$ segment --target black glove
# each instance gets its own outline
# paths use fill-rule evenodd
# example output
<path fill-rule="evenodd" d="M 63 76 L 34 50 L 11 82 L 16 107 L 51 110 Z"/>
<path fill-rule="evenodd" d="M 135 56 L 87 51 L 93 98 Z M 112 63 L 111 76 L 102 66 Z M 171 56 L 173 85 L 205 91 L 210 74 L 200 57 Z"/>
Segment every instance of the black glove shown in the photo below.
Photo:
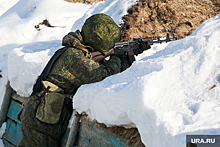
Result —
<path fill-rule="evenodd" d="M 134 55 L 137 55 L 143 53 L 144 50 L 147 50 L 151 48 L 148 44 L 148 42 L 143 42 L 141 38 L 140 40 L 136 41 L 139 43 L 139 48 L 138 48 L 134 50 L 133 49 Z"/>
<path fill-rule="evenodd" d="M 127 55 L 121 54 L 117 55 L 117 57 L 121 60 L 121 64 L 123 62 L 125 57 L 127 57 Z"/>

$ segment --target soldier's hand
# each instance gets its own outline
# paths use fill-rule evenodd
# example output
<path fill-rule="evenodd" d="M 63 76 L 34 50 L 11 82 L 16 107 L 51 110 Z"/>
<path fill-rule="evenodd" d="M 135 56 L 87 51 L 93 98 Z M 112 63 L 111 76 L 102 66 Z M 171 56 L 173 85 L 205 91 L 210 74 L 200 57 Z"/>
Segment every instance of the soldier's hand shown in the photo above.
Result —
<path fill-rule="evenodd" d="M 136 55 L 143 53 L 143 51 L 151 48 L 148 44 L 147 42 L 143 42 L 141 38 L 139 41 L 138 39 L 139 47 L 140 48 L 136 48 L 138 49 L 133 50 L 135 56 Z"/>
<path fill-rule="evenodd" d="M 95 62 L 99 62 L 104 59 L 104 57 L 102 53 L 98 51 L 93 51 L 95 52 L 91 52 L 92 56 L 92 60 L 97 61 Z"/>

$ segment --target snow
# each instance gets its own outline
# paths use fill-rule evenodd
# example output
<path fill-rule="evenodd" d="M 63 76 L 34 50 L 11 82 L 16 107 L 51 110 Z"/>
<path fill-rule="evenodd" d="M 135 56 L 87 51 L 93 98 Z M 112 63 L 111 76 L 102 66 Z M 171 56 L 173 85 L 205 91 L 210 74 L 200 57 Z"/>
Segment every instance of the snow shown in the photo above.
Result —
<path fill-rule="evenodd" d="M 219 95 L 220 89 L 220 62 L 219 58 L 220 54 L 220 13 L 217 16 L 206 21 L 189 36 L 183 39 L 168 44 L 154 45 L 151 49 L 136 57 L 137 61 L 129 68 L 125 71 L 107 78 L 100 82 L 81 86 L 74 97 L 73 105 L 79 113 L 87 113 L 91 120 L 94 119 L 109 126 L 120 125 L 127 127 L 137 127 L 141 136 L 142 141 L 147 147 L 156 146 L 160 147 L 175 146 L 184 147 L 186 135 L 218 135 L 220 132 L 220 121 L 219 117 L 220 109 Z M 109 0 L 90 5 L 78 3 L 68 3 L 64 1 L 56 0 L 9 0 L 6 2 L 0 2 L 0 34 L 5 34 L 0 36 L 0 68 L 3 78 L 0 78 L 0 108 L 4 97 L 5 86 L 9 80 L 12 87 L 20 96 L 29 96 L 32 91 L 32 87 L 37 77 L 41 72 L 49 59 L 57 49 L 61 48 L 61 40 L 68 32 L 80 29 L 87 18 L 94 14 L 103 13 L 110 15 L 119 26 L 123 23 L 122 18 L 127 12 L 131 5 L 135 4 L 137 0 Z M 51 28 L 44 26 L 40 26 L 40 31 L 37 31 L 34 26 L 46 19 L 53 25 L 58 27 Z M 0 129 L 0 137 L 3 133 L 6 126 L 5 122 Z M 0 146 L 4 145 L 0 140 Z M 69 125 L 71 127 L 72 118 Z"/>
<path fill-rule="evenodd" d="M 218 135 L 220 132 L 220 119 L 217 117 L 220 113 L 220 63 L 219 59 L 220 53 L 220 14 L 215 17 L 210 19 L 202 24 L 192 35 L 180 40 L 171 43 L 163 50 L 159 51 L 151 56 L 147 56 L 136 62 L 127 70 L 119 74 L 109 77 L 102 81 L 97 83 L 82 86 L 78 91 L 74 97 L 74 106 L 79 113 L 87 113 L 91 120 L 95 119 L 99 122 L 107 124 L 108 126 L 123 125 L 127 127 L 132 125 L 137 127 L 140 133 L 143 142 L 147 147 L 156 146 L 161 147 L 174 146 L 185 147 L 185 139 L 186 135 L 192 135 L 196 134 L 201 135 Z"/>

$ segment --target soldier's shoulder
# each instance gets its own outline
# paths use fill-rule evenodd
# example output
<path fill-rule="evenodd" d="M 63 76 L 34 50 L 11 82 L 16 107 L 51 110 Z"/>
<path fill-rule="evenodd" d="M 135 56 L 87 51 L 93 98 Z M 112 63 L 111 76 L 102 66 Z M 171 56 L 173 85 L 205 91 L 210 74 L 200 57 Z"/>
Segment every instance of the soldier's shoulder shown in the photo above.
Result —
<path fill-rule="evenodd" d="M 70 56 L 78 56 L 76 57 L 80 56 L 84 56 L 83 52 L 81 52 L 83 51 L 74 47 L 68 47 L 65 53 L 66 54 Z"/>

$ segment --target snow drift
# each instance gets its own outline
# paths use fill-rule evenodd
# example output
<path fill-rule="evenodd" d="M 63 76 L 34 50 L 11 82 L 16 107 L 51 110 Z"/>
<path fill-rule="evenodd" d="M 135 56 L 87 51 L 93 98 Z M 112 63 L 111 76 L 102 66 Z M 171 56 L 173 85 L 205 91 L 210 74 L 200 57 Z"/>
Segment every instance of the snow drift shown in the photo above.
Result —
<path fill-rule="evenodd" d="M 87 113 L 91 119 L 95 119 L 109 126 L 120 125 L 127 127 L 137 127 L 140 133 L 143 142 L 147 147 L 156 146 L 161 147 L 174 146 L 185 147 L 185 141 L 186 135 L 194 134 L 211 135 L 220 133 L 220 120 L 219 116 L 220 110 L 219 94 L 220 88 L 220 52 L 220 14 L 204 22 L 192 35 L 180 40 L 169 43 L 165 50 L 163 45 L 155 46 L 137 57 L 143 59 L 134 62 L 132 66 L 125 71 L 107 78 L 100 82 L 81 86 L 74 97 L 74 107 L 81 113 Z M 0 9 L 0 33 L 5 35 L 0 36 L 0 67 L 3 71 L 3 78 L 0 79 L 0 107 L 2 101 L 4 90 L 8 79 L 10 80 L 12 88 L 18 92 L 21 96 L 29 96 L 36 78 L 43 69 L 46 63 L 57 49 L 61 48 L 61 38 L 70 31 L 74 31 L 81 28 L 84 21 L 90 16 L 97 13 L 105 13 L 111 16 L 119 26 L 121 19 L 131 5 L 136 3 L 136 0 L 110 0 L 98 3 L 91 6 L 80 4 L 67 4 L 66 2 L 58 0 L 46 0 L 42 1 L 36 0 L 10 0 L 11 4 L 9 9 Z M 42 26 L 39 32 L 33 27 L 45 19 L 48 19 L 52 25 L 61 26 L 67 26 L 63 28 L 58 27 L 53 29 Z M 5 125 L 0 130 L 0 135 L 4 131 Z"/>
<path fill-rule="evenodd" d="M 184 147 L 186 135 L 192 134 L 203 135 L 220 134 L 220 119 L 218 118 L 220 111 L 220 101 L 219 97 L 220 87 L 220 39 L 220 15 L 206 21 L 190 36 L 178 41 L 172 42 L 163 50 L 133 63 L 132 67 L 121 73 L 107 78 L 101 82 L 82 86 L 74 97 L 74 107 L 80 113 L 87 113 L 91 119 L 96 119 L 99 123 L 104 123 L 110 126 L 115 125 L 132 126 L 136 126 L 140 133 L 143 142 L 147 147 L 156 146 L 160 147 L 175 146 Z"/>

